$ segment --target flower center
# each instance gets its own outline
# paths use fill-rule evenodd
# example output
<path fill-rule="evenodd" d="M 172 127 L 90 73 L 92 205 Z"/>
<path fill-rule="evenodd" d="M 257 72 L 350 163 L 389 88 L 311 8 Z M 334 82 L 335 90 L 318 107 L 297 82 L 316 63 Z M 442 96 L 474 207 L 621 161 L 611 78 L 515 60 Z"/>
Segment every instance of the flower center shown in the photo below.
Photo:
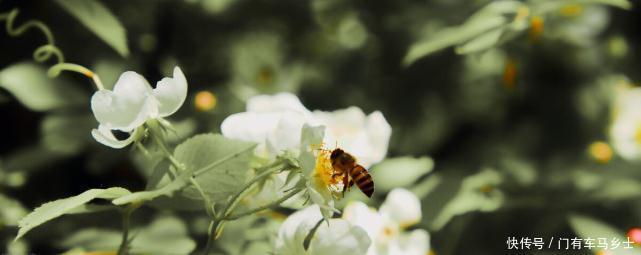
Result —
<path fill-rule="evenodd" d="M 641 145 L 641 123 L 638 123 L 636 128 L 634 137 L 635 141 L 638 144 L 636 145 Z"/>
<path fill-rule="evenodd" d="M 342 187 L 343 185 L 342 181 L 344 175 L 336 172 L 333 167 L 330 157 L 332 151 L 326 150 L 320 150 L 316 158 L 316 162 L 315 166 L 314 175 L 317 178 L 331 191 L 335 193 L 342 191 Z"/>
<path fill-rule="evenodd" d="M 399 234 L 399 230 L 398 226 L 393 225 L 394 224 L 389 224 L 385 224 L 383 228 L 379 237 L 379 241 L 384 242 L 386 242 L 393 239 Z"/>

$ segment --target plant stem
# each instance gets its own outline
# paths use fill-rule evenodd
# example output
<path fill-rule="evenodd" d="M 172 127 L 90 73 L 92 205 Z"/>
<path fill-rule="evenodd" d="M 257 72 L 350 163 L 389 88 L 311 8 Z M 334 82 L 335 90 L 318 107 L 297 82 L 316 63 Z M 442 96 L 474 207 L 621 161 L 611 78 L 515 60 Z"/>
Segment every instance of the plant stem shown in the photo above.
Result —
<path fill-rule="evenodd" d="M 121 242 L 117 254 L 120 255 L 124 255 L 128 254 L 128 237 L 130 225 L 130 217 L 133 212 L 139 207 L 139 204 L 135 203 L 130 205 L 125 209 L 124 208 L 123 217 L 123 230 Z"/>
<path fill-rule="evenodd" d="M 240 201 L 240 197 L 256 183 L 262 180 L 266 177 L 272 174 L 277 171 L 282 170 L 290 166 L 284 163 L 277 161 L 263 168 L 265 170 L 260 173 L 247 183 L 235 194 L 231 198 L 223 211 L 222 210 L 221 218 L 227 217 L 231 212 L 236 205 Z"/>
<path fill-rule="evenodd" d="M 80 73 L 92 79 L 98 90 L 105 89 L 98 75 L 89 69 L 80 65 L 71 63 L 66 63 L 63 52 L 55 45 L 54 37 L 51 31 L 46 24 L 41 21 L 33 19 L 29 20 L 18 26 L 15 25 L 15 21 L 20 12 L 19 8 L 15 8 L 10 11 L 5 13 L 0 13 L 0 21 L 6 20 L 6 25 L 5 27 L 8 34 L 13 37 L 17 37 L 20 36 L 32 28 L 39 30 L 44 35 L 47 43 L 38 47 L 33 54 L 33 58 L 38 62 L 44 62 L 55 56 L 56 63 L 48 69 L 48 74 L 52 77 L 57 77 L 62 70 L 71 71 Z"/>
<path fill-rule="evenodd" d="M 150 132 L 157 144 L 161 149 L 165 155 L 165 157 L 169 159 L 171 163 L 180 173 L 186 170 L 183 164 L 178 161 L 169 150 L 164 141 L 164 137 L 159 135 L 158 132 L 163 132 L 157 127 L 157 123 L 153 123 L 155 124 L 150 124 Z M 210 217 L 214 217 L 214 214 L 212 210 L 213 203 L 209 197 L 195 179 L 195 175 L 189 178 L 190 183 L 196 188 L 203 199 L 206 212 Z"/>
<path fill-rule="evenodd" d="M 235 214 L 231 214 L 222 218 L 222 220 L 226 220 L 229 221 L 234 220 L 253 214 L 261 211 L 267 209 L 277 206 L 284 202 L 298 193 L 304 189 L 296 189 L 281 198 L 270 203 L 241 213 Z"/>
<path fill-rule="evenodd" d="M 279 204 L 286 200 L 300 191 L 298 190 L 292 192 L 275 202 L 259 208 L 255 211 L 247 212 L 230 217 L 231 213 L 237 204 L 241 199 L 243 194 L 248 190 L 256 183 L 262 180 L 272 174 L 280 170 L 283 170 L 291 166 L 281 161 L 275 161 L 275 162 L 264 167 L 262 167 L 260 173 L 247 183 L 236 193 L 231 197 L 228 203 L 222 211 L 212 219 L 208 233 L 208 239 L 203 254 L 209 254 L 211 247 L 211 243 L 217 238 L 219 226 L 226 220 L 234 220 L 251 214 L 258 211 L 277 205 L 276 202 Z"/>

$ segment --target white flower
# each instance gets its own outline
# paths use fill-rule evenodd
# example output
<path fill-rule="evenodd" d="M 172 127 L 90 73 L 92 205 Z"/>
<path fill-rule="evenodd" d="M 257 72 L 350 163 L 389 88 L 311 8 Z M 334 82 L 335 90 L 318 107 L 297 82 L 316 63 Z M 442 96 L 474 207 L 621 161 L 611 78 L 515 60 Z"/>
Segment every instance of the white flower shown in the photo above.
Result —
<path fill-rule="evenodd" d="M 387 122 L 381 112 L 376 111 L 367 116 L 364 113 L 359 107 L 351 107 L 331 112 L 316 111 L 312 112 L 316 123 L 327 127 L 323 141 L 326 146 L 337 146 L 357 157 L 359 163 L 366 168 L 383 160 L 386 155 L 391 134 L 391 126 Z"/>
<path fill-rule="evenodd" d="M 337 145 L 358 158 L 359 164 L 368 167 L 383 160 L 386 154 L 391 133 L 391 128 L 380 111 L 376 111 L 367 116 L 357 106 L 331 112 L 316 111 L 312 112 L 305 108 L 297 97 L 290 93 L 281 93 L 272 96 L 266 95 L 257 96 L 249 99 L 247 103 L 247 111 L 231 115 L 224 120 L 221 126 L 221 133 L 228 138 L 257 142 L 261 145 L 257 151 L 260 156 L 272 157 L 279 154 L 284 150 L 300 151 L 300 145 L 301 130 L 304 124 L 312 126 L 326 126 L 323 142 L 326 146 L 333 146 Z"/>
<path fill-rule="evenodd" d="M 331 219 L 324 222 L 317 205 L 312 205 L 289 216 L 281 226 L 275 243 L 275 250 L 276 254 L 289 255 L 356 255 L 365 254 L 371 242 L 367 234 L 361 227 L 355 226 L 342 219 Z M 306 238 L 318 223 L 319 224 L 312 237 L 308 246 L 306 250 L 304 244 Z"/>
<path fill-rule="evenodd" d="M 641 88 L 637 87 L 635 88 L 622 88 L 617 95 L 614 110 L 614 116 L 612 124 L 610 128 L 610 139 L 615 152 L 623 158 L 627 160 L 641 160 Z"/>
<path fill-rule="evenodd" d="M 259 156 L 271 158 L 276 156 L 284 150 L 293 150 L 298 151 L 300 146 L 301 129 L 303 124 L 311 122 L 311 113 L 301 103 L 295 95 L 287 93 L 283 93 L 272 96 L 263 95 L 250 98 L 247 102 L 247 111 L 231 115 L 226 118 L 221 125 L 221 133 L 226 137 L 241 140 L 255 142 L 259 144 L 256 151 Z"/>
<path fill-rule="evenodd" d="M 173 78 L 166 77 L 159 81 L 154 90 L 145 78 L 135 72 L 129 71 L 122 74 L 114 86 L 113 91 L 103 89 L 95 92 L 91 99 L 91 107 L 95 117 L 99 123 L 99 128 L 92 131 L 92 135 L 99 143 L 115 148 L 121 148 L 133 142 L 141 132 L 137 128 L 142 125 L 148 120 L 169 116 L 178 110 L 185 100 L 187 92 L 187 80 L 178 66 L 173 69 Z M 126 140 L 119 140 L 112 134 L 111 130 L 118 130 L 131 134 Z"/>
<path fill-rule="evenodd" d="M 367 252 L 368 255 L 423 255 L 428 254 L 430 248 L 428 231 L 420 229 L 414 230 L 408 233 L 404 229 L 419 222 L 421 218 L 421 208 L 419 199 L 410 191 L 403 189 L 394 189 L 388 195 L 385 201 L 381 206 L 378 212 L 361 202 L 352 202 L 344 210 L 343 218 L 355 225 L 363 227 L 373 241 Z"/>

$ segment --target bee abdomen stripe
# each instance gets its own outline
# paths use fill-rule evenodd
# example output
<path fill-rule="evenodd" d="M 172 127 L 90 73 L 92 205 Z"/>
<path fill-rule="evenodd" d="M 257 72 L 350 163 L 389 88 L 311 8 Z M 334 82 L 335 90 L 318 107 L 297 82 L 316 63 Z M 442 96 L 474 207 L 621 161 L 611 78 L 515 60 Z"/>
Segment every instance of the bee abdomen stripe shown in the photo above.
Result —
<path fill-rule="evenodd" d="M 350 174 L 353 176 L 358 176 L 362 174 L 367 174 L 367 170 L 363 167 L 359 165 L 355 165 L 350 171 Z"/>
<path fill-rule="evenodd" d="M 373 186 L 373 182 L 372 178 L 366 178 L 366 179 L 360 182 L 358 182 L 359 184 L 360 185 L 364 187 L 366 186 L 364 185 L 369 185 Z"/>

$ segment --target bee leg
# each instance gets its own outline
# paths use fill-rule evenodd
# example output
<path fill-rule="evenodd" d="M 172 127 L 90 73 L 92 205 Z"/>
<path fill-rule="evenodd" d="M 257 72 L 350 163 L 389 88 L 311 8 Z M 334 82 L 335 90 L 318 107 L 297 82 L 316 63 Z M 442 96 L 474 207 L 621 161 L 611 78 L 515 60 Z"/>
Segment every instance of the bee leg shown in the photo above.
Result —
<path fill-rule="evenodd" d="M 342 193 L 343 197 L 344 197 L 345 192 L 349 187 L 348 183 L 349 179 L 349 174 L 345 174 L 343 178 L 343 185 L 344 185 Z"/>

